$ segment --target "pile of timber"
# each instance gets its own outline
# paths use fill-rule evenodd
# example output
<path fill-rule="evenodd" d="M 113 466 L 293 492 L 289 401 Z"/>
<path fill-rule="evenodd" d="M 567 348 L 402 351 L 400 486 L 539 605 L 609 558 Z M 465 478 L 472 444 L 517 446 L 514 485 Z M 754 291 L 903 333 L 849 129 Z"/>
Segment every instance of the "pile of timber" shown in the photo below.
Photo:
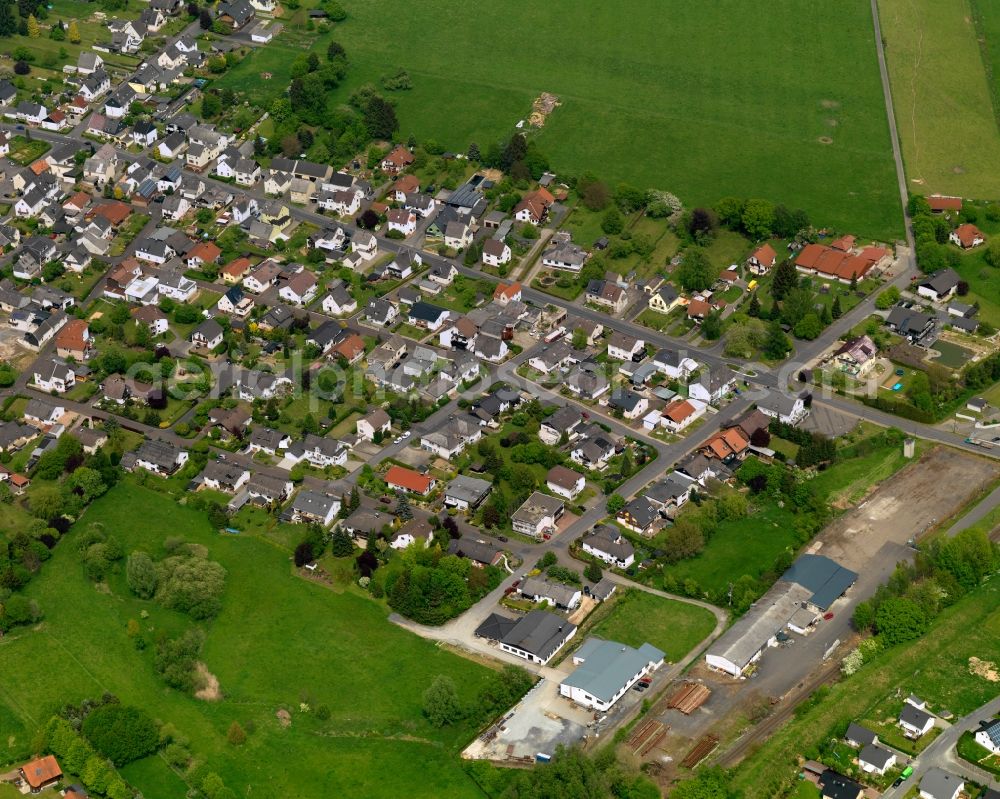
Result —
<path fill-rule="evenodd" d="M 719 741 L 719 737 L 711 734 L 702 738 L 692 749 L 682 761 L 682 765 L 687 768 L 693 768 L 712 753 L 718 745 Z"/>
<path fill-rule="evenodd" d="M 711 690 L 705 685 L 698 683 L 685 683 L 667 701 L 668 708 L 676 709 L 684 714 L 688 715 L 701 706 L 711 696 Z"/>

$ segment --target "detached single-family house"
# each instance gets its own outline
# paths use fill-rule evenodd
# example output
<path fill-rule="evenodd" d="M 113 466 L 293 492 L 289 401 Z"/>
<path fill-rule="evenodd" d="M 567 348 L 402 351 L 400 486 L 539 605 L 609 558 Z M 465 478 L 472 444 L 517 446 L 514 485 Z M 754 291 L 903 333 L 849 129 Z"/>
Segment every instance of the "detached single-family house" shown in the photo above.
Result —
<path fill-rule="evenodd" d="M 561 465 L 556 465 L 549 470 L 546 477 L 546 487 L 554 494 L 573 501 L 584 489 L 586 484 L 585 476 L 580 473 Z"/>
<path fill-rule="evenodd" d="M 464 511 L 472 511 L 479 507 L 490 493 L 492 489 L 492 483 L 486 480 L 469 477 L 459 474 L 445 487 L 444 506 Z"/>
<path fill-rule="evenodd" d="M 962 779 L 936 766 L 928 770 L 922 778 L 919 784 L 919 796 L 923 799 L 956 799 L 963 792 L 965 785 Z"/>
<path fill-rule="evenodd" d="M 764 275 L 775 266 L 777 258 L 776 252 L 770 244 L 766 243 L 756 249 L 749 257 L 747 261 L 747 265 L 750 272 L 755 275 Z"/>
<path fill-rule="evenodd" d="M 874 744 L 869 744 L 862 749 L 858 756 L 858 765 L 867 773 L 882 775 L 896 763 L 896 754 L 892 751 Z"/>
<path fill-rule="evenodd" d="M 794 425 L 801 421 L 809 413 L 806 404 L 806 398 L 799 396 L 790 396 L 780 391 L 773 391 L 757 402 L 758 409 L 769 417 L 777 419 L 781 422 Z"/>
<path fill-rule="evenodd" d="M 947 268 L 934 273 L 917 285 L 917 295 L 939 302 L 943 301 L 955 295 L 958 285 L 961 281 L 961 277 L 953 269 Z"/>
<path fill-rule="evenodd" d="M 985 241 L 985 236 L 974 224 L 966 223 L 958 226 L 955 230 L 950 233 L 949 237 L 952 242 L 964 249 L 970 249 L 982 245 Z"/>
<path fill-rule="evenodd" d="M 565 503 L 560 499 L 535 491 L 529 497 L 511 516 L 512 527 L 514 531 L 536 539 L 540 540 L 547 534 L 555 532 L 557 522 L 561 517 L 565 509 Z"/>
<path fill-rule="evenodd" d="M 601 525 L 585 535 L 582 540 L 582 549 L 585 553 L 597 558 L 607 564 L 622 569 L 626 569 L 634 563 L 634 549 L 631 543 L 626 539 L 613 527 L 606 525 Z"/>
<path fill-rule="evenodd" d="M 619 331 L 614 331 L 608 341 L 607 351 L 609 358 L 625 361 L 638 361 L 645 357 L 645 344 L 643 340 Z"/>
<path fill-rule="evenodd" d="M 935 717 L 926 710 L 926 702 L 910 696 L 904 703 L 898 718 L 898 723 L 907 738 L 918 739 L 932 729 L 935 724 Z"/>
<path fill-rule="evenodd" d="M 402 466 L 392 465 L 383 478 L 390 489 L 396 489 L 425 496 L 433 490 L 436 485 L 436 480 L 432 477 Z"/>
<path fill-rule="evenodd" d="M 974 736 L 976 743 L 983 747 L 993 754 L 1000 754 L 1000 719 L 994 719 L 990 721 L 983 721 Z"/>
<path fill-rule="evenodd" d="M 377 434 L 388 435 L 391 429 L 391 419 L 384 409 L 378 408 L 371 411 L 365 416 L 357 420 L 356 425 L 356 432 L 360 440 L 373 441 Z"/>
<path fill-rule="evenodd" d="M 512 258 L 512 253 L 511 249 L 504 241 L 493 238 L 483 241 L 482 256 L 482 260 L 484 264 L 494 267 L 498 267 L 506 264 L 510 262 Z"/>

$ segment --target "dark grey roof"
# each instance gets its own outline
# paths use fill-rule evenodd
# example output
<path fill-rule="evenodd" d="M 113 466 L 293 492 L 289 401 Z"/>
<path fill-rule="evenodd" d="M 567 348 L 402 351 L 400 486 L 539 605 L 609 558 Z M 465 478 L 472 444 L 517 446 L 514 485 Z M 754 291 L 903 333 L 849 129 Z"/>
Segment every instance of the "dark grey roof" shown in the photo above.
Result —
<path fill-rule="evenodd" d="M 492 640 L 500 640 L 507 636 L 514 628 L 517 624 L 519 620 L 506 617 L 496 613 L 492 613 L 482 622 L 475 632 L 475 636 Z"/>
<path fill-rule="evenodd" d="M 956 791 L 964 781 L 960 778 L 939 768 L 935 767 L 928 770 L 919 783 L 919 788 L 921 795 L 925 794 L 936 799 L 950 799 L 955 795 Z"/>
<path fill-rule="evenodd" d="M 846 740 L 854 742 L 862 746 L 868 746 L 873 744 L 877 739 L 876 733 L 858 724 L 852 722 L 848 727 L 845 737 Z"/>
<path fill-rule="evenodd" d="M 859 755 L 859 760 L 872 765 L 880 769 L 884 769 L 895 755 L 891 752 L 874 744 L 869 744 L 862 749 Z"/>
<path fill-rule="evenodd" d="M 822 775 L 820 779 L 823 787 L 822 792 L 824 799 L 857 799 L 863 790 L 863 786 L 851 779 L 828 768 Z"/>
<path fill-rule="evenodd" d="M 915 728 L 921 729 L 926 725 L 927 721 L 933 718 L 931 714 L 907 702 L 905 702 L 901 710 L 899 716 L 899 721 L 907 724 Z"/>
<path fill-rule="evenodd" d="M 858 574 L 841 566 L 831 559 L 820 555 L 806 554 L 799 557 L 780 579 L 795 583 L 813 592 L 809 602 L 824 611 L 857 580 Z"/>
<path fill-rule="evenodd" d="M 929 288 L 939 294 L 947 293 L 957 286 L 962 278 L 952 269 L 948 268 L 934 273 L 921 283 L 920 286 Z"/>
<path fill-rule="evenodd" d="M 984 732 L 993 744 L 996 747 L 1000 747 L 1000 719 L 993 719 L 995 720 L 981 722 L 980 731 Z"/>
<path fill-rule="evenodd" d="M 409 316 L 418 320 L 426 322 L 434 322 L 438 320 L 441 314 L 447 310 L 423 301 L 415 302 L 410 308 Z"/>
<path fill-rule="evenodd" d="M 549 659 L 577 627 L 561 616 L 541 610 L 535 610 L 518 620 L 517 624 L 501 639 L 502 643 L 529 653 L 544 661 Z"/>

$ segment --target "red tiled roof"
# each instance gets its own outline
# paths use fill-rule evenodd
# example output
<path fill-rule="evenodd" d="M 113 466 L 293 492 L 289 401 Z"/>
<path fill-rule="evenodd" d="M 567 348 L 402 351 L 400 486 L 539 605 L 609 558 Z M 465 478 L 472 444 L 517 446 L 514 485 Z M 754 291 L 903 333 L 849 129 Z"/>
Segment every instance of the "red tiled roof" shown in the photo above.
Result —
<path fill-rule="evenodd" d="M 675 423 L 679 423 L 695 412 L 694 407 L 686 400 L 675 400 L 665 407 L 662 414 Z"/>
<path fill-rule="evenodd" d="M 846 235 L 831 242 L 831 248 L 844 252 L 848 252 L 853 249 L 855 242 L 855 237 L 851 235 Z"/>
<path fill-rule="evenodd" d="M 104 218 L 113 225 L 116 226 L 125 220 L 132 212 L 131 208 L 128 204 L 118 201 L 112 201 L 103 203 L 94 209 L 93 215 L 100 216 Z"/>
<path fill-rule="evenodd" d="M 383 163 L 387 163 L 398 168 L 402 168 L 414 162 L 414 157 L 410 151 L 401 145 L 397 145 L 383 160 Z"/>
<path fill-rule="evenodd" d="M 765 243 L 755 250 L 751 257 L 753 259 L 763 265 L 769 266 L 773 265 L 776 260 L 776 253 L 769 243 Z"/>
<path fill-rule="evenodd" d="M 248 272 L 252 266 L 252 262 L 247 258 L 243 257 L 239 257 L 230 262 L 223 267 L 221 271 L 223 274 L 236 277 L 242 276 Z"/>
<path fill-rule="evenodd" d="M 188 252 L 186 257 L 189 259 L 197 257 L 206 262 L 213 262 L 221 256 L 221 250 L 217 245 L 210 241 L 204 241 L 198 243 Z"/>
<path fill-rule="evenodd" d="M 932 211 L 961 211 L 963 200 L 959 197 L 946 196 L 933 194 L 926 198 Z"/>
<path fill-rule="evenodd" d="M 404 467 L 393 465 L 387 472 L 385 476 L 386 483 L 390 486 L 395 486 L 422 494 L 427 493 L 434 482 L 433 478 Z"/>
<path fill-rule="evenodd" d="M 48 170 L 49 170 L 49 165 L 47 161 L 43 159 L 39 159 L 30 165 L 30 169 L 35 175 L 39 175 Z"/>
<path fill-rule="evenodd" d="M 48 755 L 25 764 L 21 769 L 27 782 L 31 788 L 36 790 L 57 779 L 62 776 L 62 771 L 54 756 Z"/>
<path fill-rule="evenodd" d="M 959 226 L 955 231 L 963 247 L 967 248 L 973 246 L 976 238 L 983 238 L 983 235 L 975 225 L 970 223 L 966 223 Z"/>
<path fill-rule="evenodd" d="M 420 185 L 419 179 L 413 175 L 404 175 L 395 182 L 392 189 L 395 192 L 411 193 L 419 191 Z"/>
<path fill-rule="evenodd" d="M 88 343 L 86 337 L 88 329 L 86 321 L 79 319 L 72 319 L 65 324 L 59 331 L 56 336 L 56 345 L 58 349 L 62 349 L 74 352 L 83 352 L 88 348 Z"/>
<path fill-rule="evenodd" d="M 694 299 L 689 302 L 687 309 L 687 314 L 689 318 L 702 318 L 708 315 L 711 311 L 711 307 L 705 300 Z"/>
<path fill-rule="evenodd" d="M 496 286 L 493 297 L 494 299 L 498 299 L 502 297 L 509 299 L 516 297 L 521 290 L 521 285 L 518 281 L 510 284 L 500 284 Z"/>

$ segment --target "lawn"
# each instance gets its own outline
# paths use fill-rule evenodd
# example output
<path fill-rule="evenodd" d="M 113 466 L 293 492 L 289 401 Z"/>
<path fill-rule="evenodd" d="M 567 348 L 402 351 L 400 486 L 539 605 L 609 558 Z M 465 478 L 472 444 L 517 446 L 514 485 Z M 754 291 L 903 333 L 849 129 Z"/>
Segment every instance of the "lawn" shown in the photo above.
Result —
<path fill-rule="evenodd" d="M 894 103 L 910 189 L 980 198 L 995 198 L 1000 158 L 1000 137 L 976 31 L 968 0 L 879 0 L 880 16 L 892 86 Z M 996 6 L 976 3 L 990 12 L 983 19 L 990 22 L 991 33 L 999 34 Z M 994 49 L 1000 42 L 989 41 Z"/>
<path fill-rule="evenodd" d="M 713 614 L 703 608 L 673 600 L 666 599 L 640 590 L 630 590 L 623 593 L 617 600 L 610 614 L 598 623 L 590 632 L 594 635 L 635 647 L 647 642 L 664 651 L 669 662 L 678 662 L 715 629 L 715 619 Z"/>
<path fill-rule="evenodd" d="M 833 686 L 828 696 L 787 723 L 736 769 L 730 787 L 743 793 L 746 799 L 769 799 L 783 794 L 798 772 L 797 757 L 828 738 L 839 736 L 850 721 L 862 719 L 888 702 L 912 692 L 924 698 L 936 708 L 946 708 L 958 716 L 968 713 L 996 695 L 996 685 L 970 673 L 968 658 L 995 651 L 995 642 L 1000 632 L 1000 584 L 993 581 L 942 612 L 924 638 L 891 650 L 853 676 Z"/>
<path fill-rule="evenodd" d="M 29 139 L 22 135 L 19 135 L 12 138 L 10 142 L 10 147 L 9 158 L 19 164 L 25 166 L 35 161 L 50 149 L 50 145 L 46 142 L 39 139 Z"/>
<path fill-rule="evenodd" d="M 689 205 L 710 204 L 725 196 L 763 197 L 806 210 L 817 223 L 882 238 L 893 238 L 903 233 L 869 9 L 864 3 L 818 4 L 800 0 L 779 0 L 761 14 L 758 6 L 730 0 L 710 5 L 658 0 L 635 0 L 624 14 L 619 7 L 597 4 L 585 8 L 566 0 L 540 4 L 521 0 L 458 4 L 444 0 L 427 0 L 385 12 L 377 3 L 353 4 L 347 19 L 316 44 L 323 51 L 330 36 L 345 44 L 351 66 L 346 80 L 330 100 L 341 103 L 358 87 L 404 67 L 412 78 L 413 90 L 389 94 L 397 109 L 402 141 L 411 134 L 463 153 L 472 141 L 482 146 L 507 138 L 541 92 L 556 93 L 562 102 L 536 136 L 556 172 L 577 175 L 590 170 L 615 185 L 619 181 L 672 191 Z M 288 87 L 292 62 L 302 51 L 293 45 L 292 32 L 283 33 L 221 78 L 215 85 L 251 89 L 258 99 L 270 102 Z M 801 46 L 804 30 L 810 43 L 806 57 Z M 272 72 L 271 80 L 258 80 L 262 72 Z M 487 40 L 490 58 L 482 58 Z"/>
<path fill-rule="evenodd" d="M 175 725 L 191 742 L 191 750 L 240 795 L 263 797 L 351 795 L 372 797 L 419 796 L 480 796 L 459 765 L 456 749 L 475 732 L 461 726 L 437 730 L 424 721 L 420 712 L 422 691 L 439 672 L 452 676 L 467 702 L 490 673 L 388 623 L 384 609 L 347 584 L 341 593 L 293 577 L 288 548 L 251 535 L 221 536 L 211 531 L 203 515 L 126 481 L 93 505 L 77 525 L 78 530 L 96 521 L 122 541 L 126 553 L 140 547 L 160 556 L 164 539 L 176 535 L 203 545 L 228 571 L 223 611 L 205 626 L 207 637 L 202 659 L 219 680 L 225 699 L 210 704 L 166 688 L 152 668 L 153 647 L 138 652 L 125 633 L 127 620 L 149 613 L 141 625 L 151 639 L 160 632 L 174 633 L 192 624 L 185 617 L 130 596 L 121 573 L 111 576 L 107 590 L 96 590 L 84 577 L 71 539 L 59 547 L 27 591 L 44 608 L 45 624 L 4 637 L 0 647 L 0 723 L 13 713 L 25 732 L 7 748 L 23 749 L 24 739 L 60 705 L 109 691 Z M 167 772 L 153 759 L 129 766 L 127 775 L 147 796 L 181 796 L 184 786 L 172 785 L 161 791 Z M 226 731 L 234 719 L 254 728 L 245 747 L 237 749 L 226 743 Z M 281 707 L 291 710 L 292 726 L 283 729 L 274 716 Z M 329 721 L 321 721 L 310 710 L 324 703 L 330 710 Z M 18 722 L 2 728 L 18 735 Z M 47 664 L 44 679 L 38 679 L 41 663 Z"/>
<path fill-rule="evenodd" d="M 961 300 L 970 303 L 976 301 L 980 303 L 979 319 L 995 327 L 1000 327 L 1000 270 L 989 266 L 984 259 L 985 247 L 963 253 L 956 270 L 969 285 L 971 294 Z"/>
<path fill-rule="evenodd" d="M 852 457 L 838 462 L 832 467 L 816 475 L 812 482 L 833 506 L 842 508 L 857 503 L 874 486 L 887 479 L 904 466 L 913 461 L 904 457 L 901 446 L 892 446 L 858 457 Z M 927 442 L 917 438 L 916 449 L 916 459 L 927 447 Z"/>
<path fill-rule="evenodd" d="M 735 578 L 746 574 L 757 578 L 771 569 L 780 555 L 796 546 L 794 515 L 789 509 L 767 502 L 743 519 L 721 522 L 698 556 L 663 566 L 663 577 L 672 577 L 682 584 L 690 580 L 695 582 L 703 592 L 711 595 L 724 591 Z"/>

